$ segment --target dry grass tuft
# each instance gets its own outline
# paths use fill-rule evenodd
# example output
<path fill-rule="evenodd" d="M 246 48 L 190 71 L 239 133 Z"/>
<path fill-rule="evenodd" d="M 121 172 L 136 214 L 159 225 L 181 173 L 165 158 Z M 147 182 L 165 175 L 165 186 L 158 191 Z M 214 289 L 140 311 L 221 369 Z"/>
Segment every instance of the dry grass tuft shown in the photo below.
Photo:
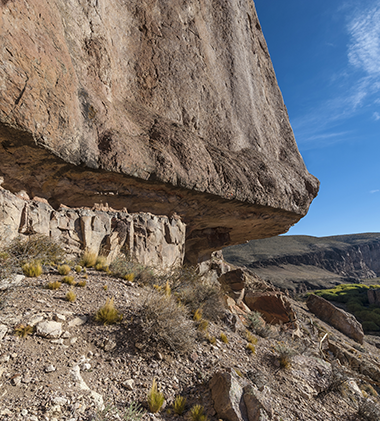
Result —
<path fill-rule="evenodd" d="M 80 265 L 76 265 L 74 269 L 77 274 L 78 274 L 82 271 L 82 267 Z"/>
<path fill-rule="evenodd" d="M 277 354 L 277 359 L 279 363 L 281 369 L 289 369 L 291 366 L 292 359 L 296 352 L 285 344 L 281 343 L 278 343 L 278 344 L 274 346 L 274 349 L 278 355 Z"/>
<path fill-rule="evenodd" d="M 193 321 L 189 317 L 189 313 L 186 307 L 182 306 L 178 306 L 176 301 L 173 296 L 168 296 L 160 292 L 152 290 L 147 295 L 145 300 L 142 305 L 140 312 L 140 318 L 141 328 L 145 343 L 162 344 L 167 346 L 176 352 L 184 352 L 193 348 L 196 336 L 196 332 Z"/>
<path fill-rule="evenodd" d="M 29 335 L 33 334 L 34 330 L 34 329 L 32 326 L 20 324 L 21 325 L 16 326 L 15 329 L 15 335 L 21 337 L 21 338 L 25 338 Z"/>
<path fill-rule="evenodd" d="M 87 283 L 87 281 L 85 280 L 81 280 L 83 281 L 78 281 L 76 284 L 77 287 L 85 287 Z"/>
<path fill-rule="evenodd" d="M 107 299 L 105 305 L 100 308 L 97 312 L 95 316 L 95 320 L 106 325 L 108 325 L 118 323 L 122 321 L 123 315 L 115 308 L 114 303 L 114 298 L 112 297 L 111 299 Z"/>
<path fill-rule="evenodd" d="M 256 345 L 258 341 L 257 337 L 254 336 L 250 331 L 246 330 L 245 333 L 245 337 L 247 341 L 253 345 Z"/>
<path fill-rule="evenodd" d="M 66 296 L 66 300 L 70 302 L 74 302 L 76 299 L 76 295 L 72 289 L 71 289 L 67 292 Z"/>
<path fill-rule="evenodd" d="M 92 253 L 88 251 L 85 251 L 81 259 L 80 264 L 82 266 L 86 268 L 90 267 L 94 267 L 96 263 L 97 259 L 97 255 L 96 253 Z"/>
<path fill-rule="evenodd" d="M 228 344 L 229 342 L 227 336 L 223 333 L 221 333 L 220 336 L 220 340 L 225 343 Z"/>
<path fill-rule="evenodd" d="M 37 277 L 41 275 L 43 271 L 41 264 L 38 262 L 31 262 L 29 263 L 25 263 L 22 267 L 23 272 L 25 276 L 30 277 Z"/>
<path fill-rule="evenodd" d="M 104 256 L 98 256 L 96 260 L 95 267 L 94 265 L 95 270 L 100 271 L 109 272 L 109 268 L 107 264 L 107 258 Z"/>
<path fill-rule="evenodd" d="M 174 412 L 178 415 L 182 415 L 184 413 L 186 406 L 186 398 L 182 396 L 176 396 L 176 397 L 173 404 L 173 408 Z"/>
<path fill-rule="evenodd" d="M 193 319 L 197 322 L 201 321 L 203 314 L 202 309 L 197 309 L 194 313 Z"/>
<path fill-rule="evenodd" d="M 56 290 L 60 288 L 62 284 L 58 281 L 53 281 L 55 282 L 50 282 L 46 285 L 46 289 L 52 290 Z"/>
<path fill-rule="evenodd" d="M 152 387 L 151 388 L 148 394 L 147 400 L 150 412 L 153 413 L 157 413 L 161 408 L 165 400 L 163 393 L 158 390 L 158 387 L 155 379 L 153 379 Z"/>
<path fill-rule="evenodd" d="M 71 270 L 70 266 L 66 264 L 58 266 L 57 270 L 59 274 L 64 276 L 69 274 Z"/>
<path fill-rule="evenodd" d="M 199 331 L 203 331 L 203 332 L 207 331 L 207 330 L 209 326 L 209 322 L 205 320 L 201 320 L 198 325 L 198 329 Z"/>
<path fill-rule="evenodd" d="M 72 276 L 65 276 L 62 280 L 62 282 L 67 284 L 71 286 L 75 285 L 74 277 Z"/>
<path fill-rule="evenodd" d="M 190 420 L 193 421 L 208 421 L 208 419 L 206 415 L 204 413 L 204 407 L 200 405 L 194 405 L 190 410 Z"/>

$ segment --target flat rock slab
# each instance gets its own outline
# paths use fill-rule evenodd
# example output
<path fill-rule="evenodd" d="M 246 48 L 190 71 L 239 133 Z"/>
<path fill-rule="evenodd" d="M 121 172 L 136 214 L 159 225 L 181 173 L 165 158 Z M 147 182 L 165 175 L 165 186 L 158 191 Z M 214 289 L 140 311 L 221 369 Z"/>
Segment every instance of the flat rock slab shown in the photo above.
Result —
<path fill-rule="evenodd" d="M 86 316 L 79 316 L 71 320 L 68 324 L 69 327 L 75 327 L 80 326 L 86 323 L 88 319 L 88 317 Z"/>
<path fill-rule="evenodd" d="M 325 299 L 316 295 L 312 294 L 307 298 L 306 304 L 310 311 L 326 323 L 328 323 L 340 331 L 361 344 L 363 344 L 364 337 L 364 333 L 361 325 L 354 316 L 336 307 L 331 303 Z"/>
<path fill-rule="evenodd" d="M 59 338 L 62 333 L 62 323 L 57 322 L 53 321 L 45 321 L 37 324 L 36 329 L 36 335 L 51 339 L 55 339 Z"/>

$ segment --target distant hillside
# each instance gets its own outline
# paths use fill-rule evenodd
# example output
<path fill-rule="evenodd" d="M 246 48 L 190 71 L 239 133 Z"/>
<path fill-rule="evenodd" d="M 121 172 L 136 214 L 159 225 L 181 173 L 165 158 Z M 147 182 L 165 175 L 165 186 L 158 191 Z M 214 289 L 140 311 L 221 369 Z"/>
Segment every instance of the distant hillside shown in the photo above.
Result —
<path fill-rule="evenodd" d="M 278 287 L 300 292 L 310 289 L 326 288 L 344 282 L 362 282 L 366 279 L 380 277 L 380 233 L 359 234 L 324 237 L 300 236 L 281 236 L 260 240 L 254 240 L 244 244 L 225 248 L 223 254 L 226 261 L 239 266 L 245 266 L 253 271 L 263 278 L 270 281 Z"/>

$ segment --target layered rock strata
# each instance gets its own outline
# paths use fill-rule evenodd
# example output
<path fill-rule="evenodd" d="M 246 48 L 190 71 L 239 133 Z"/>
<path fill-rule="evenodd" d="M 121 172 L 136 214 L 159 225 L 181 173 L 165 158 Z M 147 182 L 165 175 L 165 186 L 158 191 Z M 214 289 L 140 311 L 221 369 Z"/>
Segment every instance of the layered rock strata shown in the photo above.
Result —
<path fill-rule="evenodd" d="M 188 260 L 199 260 L 222 246 L 280 234 L 305 215 L 318 190 L 318 181 L 308 173 L 298 151 L 253 2 L 249 0 L 211 2 L 150 0 L 146 2 L 114 0 L 49 1 L 31 0 L 26 3 L 3 0 L 0 4 L 0 78 L 2 99 L 0 103 L 0 174 L 5 178 L 4 187 L 14 192 L 24 188 L 30 196 L 45 197 L 55 208 L 61 203 L 70 206 L 91 206 L 106 196 L 111 207 L 121 209 L 125 206 L 133 212 L 141 211 L 167 215 L 176 210 L 188 225 Z"/>
<path fill-rule="evenodd" d="M 109 264 L 122 249 L 127 257 L 142 264 L 160 269 L 166 269 L 182 264 L 184 256 L 185 231 L 186 227 L 178 217 L 157 216 L 147 213 L 130 214 L 126 212 L 106 211 L 62 207 L 57 210 L 53 209 L 47 202 L 40 199 L 29 200 L 20 198 L 0 187 L 0 237 L 1 241 L 10 240 L 19 235 L 26 236 L 36 234 L 43 234 L 68 247 L 71 253 L 80 253 L 85 250 L 106 256 Z"/>

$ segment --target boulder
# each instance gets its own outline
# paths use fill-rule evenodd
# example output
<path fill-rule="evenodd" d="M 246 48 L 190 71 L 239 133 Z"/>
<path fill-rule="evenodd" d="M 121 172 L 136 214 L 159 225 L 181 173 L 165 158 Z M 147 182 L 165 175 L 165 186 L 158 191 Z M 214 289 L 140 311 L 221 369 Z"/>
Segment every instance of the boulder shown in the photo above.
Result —
<path fill-rule="evenodd" d="M 349 337 L 362 344 L 364 337 L 364 333 L 361 325 L 354 316 L 336 307 L 331 303 L 323 298 L 313 294 L 310 294 L 307 300 L 306 304 L 310 311 L 323 321 L 331 325 Z"/>
<path fill-rule="evenodd" d="M 36 334 L 39 336 L 45 337 L 51 339 L 55 339 L 60 337 L 62 333 L 62 323 L 53 321 L 45 321 L 38 323 L 36 326 Z"/>
<path fill-rule="evenodd" d="M 243 390 L 244 394 L 243 397 L 246 407 L 249 421 L 266 421 L 272 419 L 273 412 L 271 402 L 271 393 L 270 389 L 266 386 L 263 387 L 261 391 L 251 385 L 246 385 Z"/>
<path fill-rule="evenodd" d="M 252 291 L 246 293 L 244 300 L 246 305 L 248 306 L 250 310 L 259 312 L 266 322 L 274 324 L 295 322 L 296 318 L 295 314 L 291 306 L 289 301 L 283 293 L 274 291 L 262 292 L 250 292 Z"/>
<path fill-rule="evenodd" d="M 239 382 L 238 376 L 234 370 L 230 369 L 229 371 L 221 372 L 216 372 L 210 381 L 209 385 L 211 390 L 212 398 L 214 402 L 214 408 L 219 418 L 228 421 L 247 421 L 247 413 L 243 398 L 243 389 Z"/>
<path fill-rule="evenodd" d="M 370 305 L 373 305 L 380 306 L 380 288 L 374 288 L 376 289 L 370 288 L 367 293 L 368 295 L 368 300 Z"/>
<path fill-rule="evenodd" d="M 192 262 L 207 257 L 212 250 L 251 239 L 272 236 L 285 232 L 305 214 L 318 191 L 319 182 L 308 173 L 297 147 L 253 1 L 249 0 L 233 0 L 226 2 L 171 1 L 143 2 L 137 0 L 55 1 L 30 0 L 15 7 L 12 1 L 0 1 L 1 34 L 0 73 L 2 100 L 0 104 L 0 172 L 3 178 L 3 187 L 14 192 L 25 190 L 30 197 L 37 195 L 46 199 L 58 210 L 59 205 L 92 207 L 96 203 L 106 203 L 115 208 L 169 215 L 176 211 L 187 225 L 188 257 Z"/>

